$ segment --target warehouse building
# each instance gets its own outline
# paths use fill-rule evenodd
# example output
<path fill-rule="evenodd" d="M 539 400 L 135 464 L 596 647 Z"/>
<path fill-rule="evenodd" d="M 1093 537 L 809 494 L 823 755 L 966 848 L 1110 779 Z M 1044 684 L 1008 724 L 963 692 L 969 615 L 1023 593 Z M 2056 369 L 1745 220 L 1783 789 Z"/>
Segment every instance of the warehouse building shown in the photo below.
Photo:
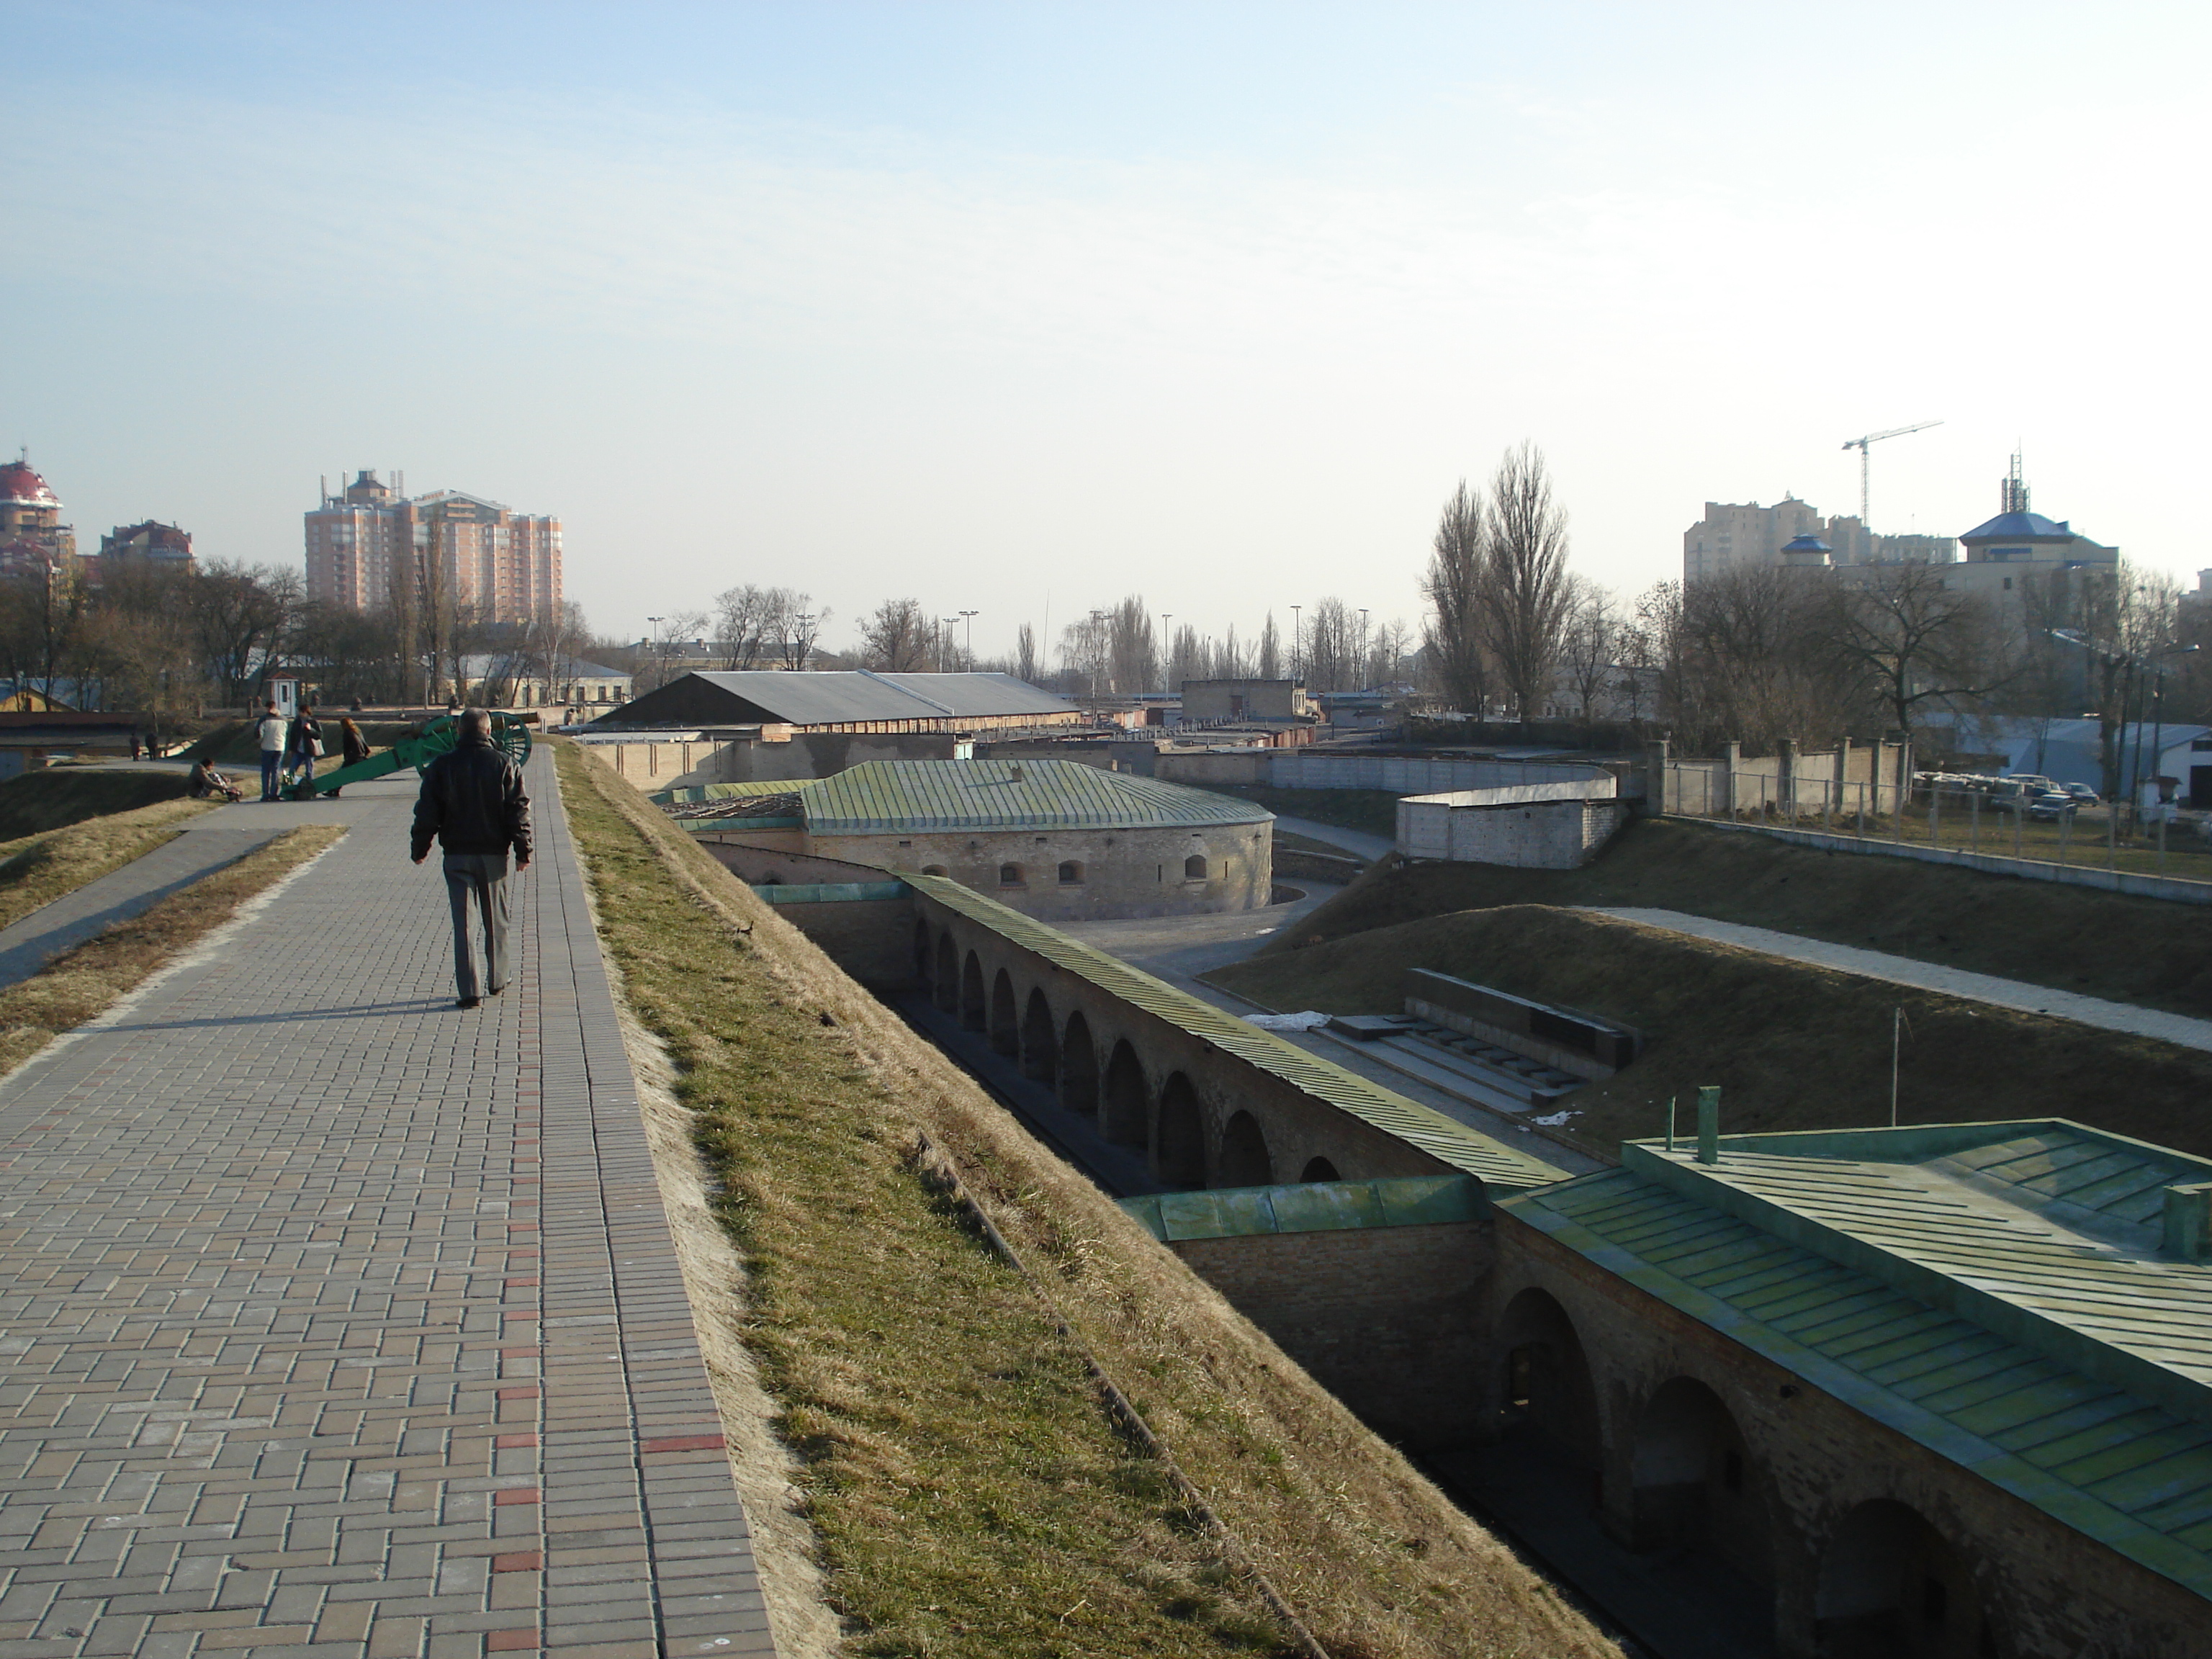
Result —
<path fill-rule="evenodd" d="M 1024 914 L 1051 920 L 1088 920 L 1251 910 L 1268 904 L 1272 888 L 1272 814 L 1239 799 L 1066 760 L 871 761 L 799 787 L 764 783 L 665 791 L 655 797 L 731 869 L 753 884 L 853 881 L 856 873 L 907 871 L 951 878 Z"/>

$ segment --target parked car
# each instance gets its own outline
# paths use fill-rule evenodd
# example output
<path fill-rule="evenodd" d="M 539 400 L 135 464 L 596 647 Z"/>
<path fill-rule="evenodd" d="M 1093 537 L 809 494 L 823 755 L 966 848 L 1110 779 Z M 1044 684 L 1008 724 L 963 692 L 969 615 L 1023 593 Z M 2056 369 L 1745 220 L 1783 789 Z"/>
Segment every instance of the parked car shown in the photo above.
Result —
<path fill-rule="evenodd" d="M 2077 782 L 2069 782 L 2060 786 L 2063 792 L 2070 796 L 2078 803 L 2085 805 L 2095 805 L 2100 803 L 2102 798 L 2096 790 L 2087 785 Z"/>
<path fill-rule="evenodd" d="M 2000 811 L 2020 811 L 2041 794 L 2059 791 L 2059 785 L 2039 775 L 2014 775 L 1996 780 L 1989 791 L 1991 807 Z"/>
<path fill-rule="evenodd" d="M 2054 821 L 2070 817 L 2077 811 L 2081 802 L 2063 789 L 2056 788 L 2035 793 L 2026 799 L 2027 815 L 2031 820 Z"/>

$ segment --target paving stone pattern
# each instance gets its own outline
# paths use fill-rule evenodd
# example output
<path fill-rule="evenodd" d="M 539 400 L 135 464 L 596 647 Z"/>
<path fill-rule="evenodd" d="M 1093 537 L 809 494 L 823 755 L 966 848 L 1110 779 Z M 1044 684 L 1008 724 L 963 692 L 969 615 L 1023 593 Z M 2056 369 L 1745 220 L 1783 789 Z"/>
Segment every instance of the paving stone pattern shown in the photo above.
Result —
<path fill-rule="evenodd" d="M 454 1656 L 546 1650 L 579 1656 L 773 1653 L 763 1605 L 552 770 L 543 751 L 530 766 L 542 848 L 517 896 L 516 980 L 478 1012 L 453 1010 L 443 882 L 404 855 L 412 779 L 362 787 L 326 807 L 354 825 L 347 838 L 218 949 L 0 1085 L 0 1655 Z"/>

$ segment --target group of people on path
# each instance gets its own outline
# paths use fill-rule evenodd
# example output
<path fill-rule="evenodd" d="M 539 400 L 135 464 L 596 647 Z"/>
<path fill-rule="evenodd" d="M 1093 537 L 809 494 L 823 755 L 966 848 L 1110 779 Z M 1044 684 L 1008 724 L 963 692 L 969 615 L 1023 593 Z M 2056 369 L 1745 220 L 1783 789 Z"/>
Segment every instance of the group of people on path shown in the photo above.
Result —
<path fill-rule="evenodd" d="M 316 761 L 324 755 L 323 728 L 311 705 L 302 704 L 295 716 L 288 721 L 272 700 L 258 722 L 263 802 L 279 800 L 283 788 L 290 787 L 299 775 L 313 775 Z M 343 764 L 350 766 L 370 757 L 370 746 L 350 716 L 342 718 L 340 733 Z"/>

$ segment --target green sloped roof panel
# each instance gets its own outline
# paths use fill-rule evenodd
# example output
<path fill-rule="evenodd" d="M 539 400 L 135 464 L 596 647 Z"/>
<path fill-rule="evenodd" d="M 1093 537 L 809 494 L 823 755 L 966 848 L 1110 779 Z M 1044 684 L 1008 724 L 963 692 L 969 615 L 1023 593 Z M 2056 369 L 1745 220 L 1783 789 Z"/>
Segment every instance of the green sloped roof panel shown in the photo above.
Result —
<path fill-rule="evenodd" d="M 810 829 L 816 834 L 902 833 L 1029 828 L 1164 829 L 1268 824 L 1273 815 L 1249 802 L 1169 782 L 1060 759 L 1027 758 L 1021 760 L 896 760 L 865 763 L 805 787 L 802 797 Z"/>
<path fill-rule="evenodd" d="M 901 871 L 901 878 L 927 897 L 1086 981 L 1305 1093 L 1359 1119 L 1498 1191 L 1558 1183 L 1565 1176 L 1549 1164 L 1373 1083 L 1042 923 L 1006 907 L 949 878 Z"/>
<path fill-rule="evenodd" d="M 1120 1206 L 1164 1242 L 1428 1225 L 1472 1220 L 1481 1215 L 1485 1201 L 1480 1182 L 1463 1175 L 1389 1178 L 1364 1182 L 1299 1183 L 1264 1188 L 1201 1189 L 1125 1199 Z"/>

